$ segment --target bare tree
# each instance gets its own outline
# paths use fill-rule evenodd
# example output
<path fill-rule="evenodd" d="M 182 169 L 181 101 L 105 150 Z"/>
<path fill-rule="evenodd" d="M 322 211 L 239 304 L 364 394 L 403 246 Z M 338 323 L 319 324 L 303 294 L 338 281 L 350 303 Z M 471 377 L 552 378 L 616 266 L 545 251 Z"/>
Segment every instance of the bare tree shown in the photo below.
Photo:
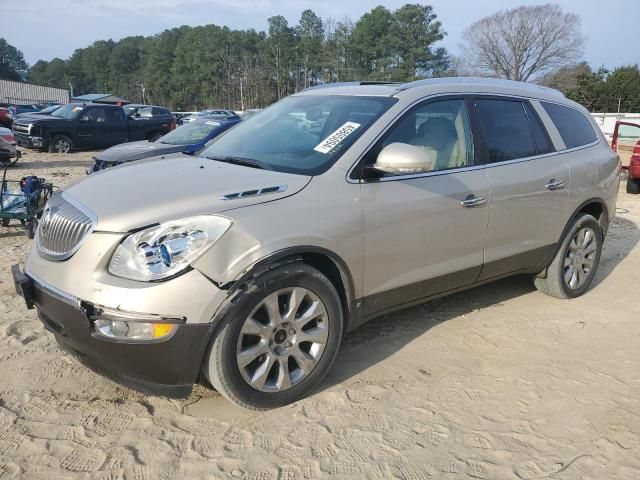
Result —
<path fill-rule="evenodd" d="M 581 33 L 579 16 L 571 13 L 564 13 L 557 4 L 545 4 L 536 6 L 523 6 L 513 9 L 499 12 L 473 23 L 463 34 L 463 50 L 467 68 L 477 73 L 515 80 L 526 81 L 551 70 L 576 62 L 583 52 L 584 38 Z"/>

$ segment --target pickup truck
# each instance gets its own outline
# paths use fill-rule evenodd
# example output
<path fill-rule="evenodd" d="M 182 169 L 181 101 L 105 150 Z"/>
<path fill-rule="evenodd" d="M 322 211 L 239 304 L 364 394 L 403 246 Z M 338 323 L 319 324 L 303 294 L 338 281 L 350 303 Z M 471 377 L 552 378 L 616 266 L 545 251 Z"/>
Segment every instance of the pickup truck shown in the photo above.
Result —
<path fill-rule="evenodd" d="M 109 105 L 70 103 L 56 110 L 48 116 L 38 117 L 28 117 L 24 121 L 16 120 L 13 127 L 16 140 L 20 146 L 31 148 L 46 149 L 55 153 L 68 153 L 75 149 L 94 149 L 105 148 L 125 142 L 155 139 L 175 128 L 175 119 L 171 116 L 148 117 L 128 116 L 122 107 Z"/>

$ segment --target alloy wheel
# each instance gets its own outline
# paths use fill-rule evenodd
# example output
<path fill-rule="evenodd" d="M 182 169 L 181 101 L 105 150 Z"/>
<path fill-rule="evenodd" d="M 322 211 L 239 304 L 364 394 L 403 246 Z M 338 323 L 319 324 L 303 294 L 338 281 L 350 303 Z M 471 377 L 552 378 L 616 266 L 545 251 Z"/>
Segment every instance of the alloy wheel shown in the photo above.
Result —
<path fill-rule="evenodd" d="M 581 227 L 575 234 L 570 243 L 565 256 L 564 265 L 564 280 L 567 287 L 574 290 L 582 287 L 589 278 L 595 265 L 595 261 L 597 254 L 597 241 L 595 232 L 590 227 Z"/>
<path fill-rule="evenodd" d="M 277 392 L 287 390 L 300 382 L 309 375 L 319 362 L 324 352 L 328 337 L 329 324 L 325 305 L 316 294 L 306 288 L 295 287 L 278 290 L 266 296 L 252 311 L 243 323 L 238 338 L 236 354 L 237 364 L 244 380 L 254 389 L 264 392 Z"/>
<path fill-rule="evenodd" d="M 70 145 L 68 141 L 62 139 L 58 139 L 54 144 L 54 151 L 57 153 L 68 153 L 70 149 Z"/>

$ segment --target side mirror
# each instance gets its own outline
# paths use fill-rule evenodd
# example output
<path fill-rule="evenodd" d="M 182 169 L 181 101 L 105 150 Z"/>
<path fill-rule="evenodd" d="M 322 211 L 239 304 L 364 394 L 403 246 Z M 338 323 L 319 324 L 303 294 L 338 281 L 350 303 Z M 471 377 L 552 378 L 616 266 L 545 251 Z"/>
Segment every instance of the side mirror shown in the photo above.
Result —
<path fill-rule="evenodd" d="M 407 174 L 427 172 L 431 171 L 435 165 L 436 160 L 433 155 L 415 146 L 403 143 L 393 143 L 383 148 L 379 154 L 373 167 L 375 170 L 386 173 L 399 174 Z"/>

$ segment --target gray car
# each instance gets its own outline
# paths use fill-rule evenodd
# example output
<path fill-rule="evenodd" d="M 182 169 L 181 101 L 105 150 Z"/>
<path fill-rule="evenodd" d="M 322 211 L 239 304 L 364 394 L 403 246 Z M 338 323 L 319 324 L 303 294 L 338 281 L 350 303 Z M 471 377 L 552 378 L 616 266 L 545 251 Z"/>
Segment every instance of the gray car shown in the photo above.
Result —
<path fill-rule="evenodd" d="M 286 98 L 218 137 L 195 157 L 178 154 L 155 161 L 151 169 L 143 161 L 85 178 L 50 199 L 24 267 L 12 267 L 17 289 L 62 346 L 110 376 L 128 384 L 168 394 L 186 394 L 201 376 L 231 401 L 248 408 L 263 409 L 285 405 L 307 395 L 330 370 L 343 336 L 370 318 L 457 291 L 516 274 L 529 275 L 539 290 L 556 298 L 575 298 L 588 290 L 598 266 L 604 237 L 614 217 L 620 172 L 619 161 L 586 110 L 554 90 L 530 84 L 486 79 L 451 78 L 399 84 L 348 83 L 312 88 Z"/>

